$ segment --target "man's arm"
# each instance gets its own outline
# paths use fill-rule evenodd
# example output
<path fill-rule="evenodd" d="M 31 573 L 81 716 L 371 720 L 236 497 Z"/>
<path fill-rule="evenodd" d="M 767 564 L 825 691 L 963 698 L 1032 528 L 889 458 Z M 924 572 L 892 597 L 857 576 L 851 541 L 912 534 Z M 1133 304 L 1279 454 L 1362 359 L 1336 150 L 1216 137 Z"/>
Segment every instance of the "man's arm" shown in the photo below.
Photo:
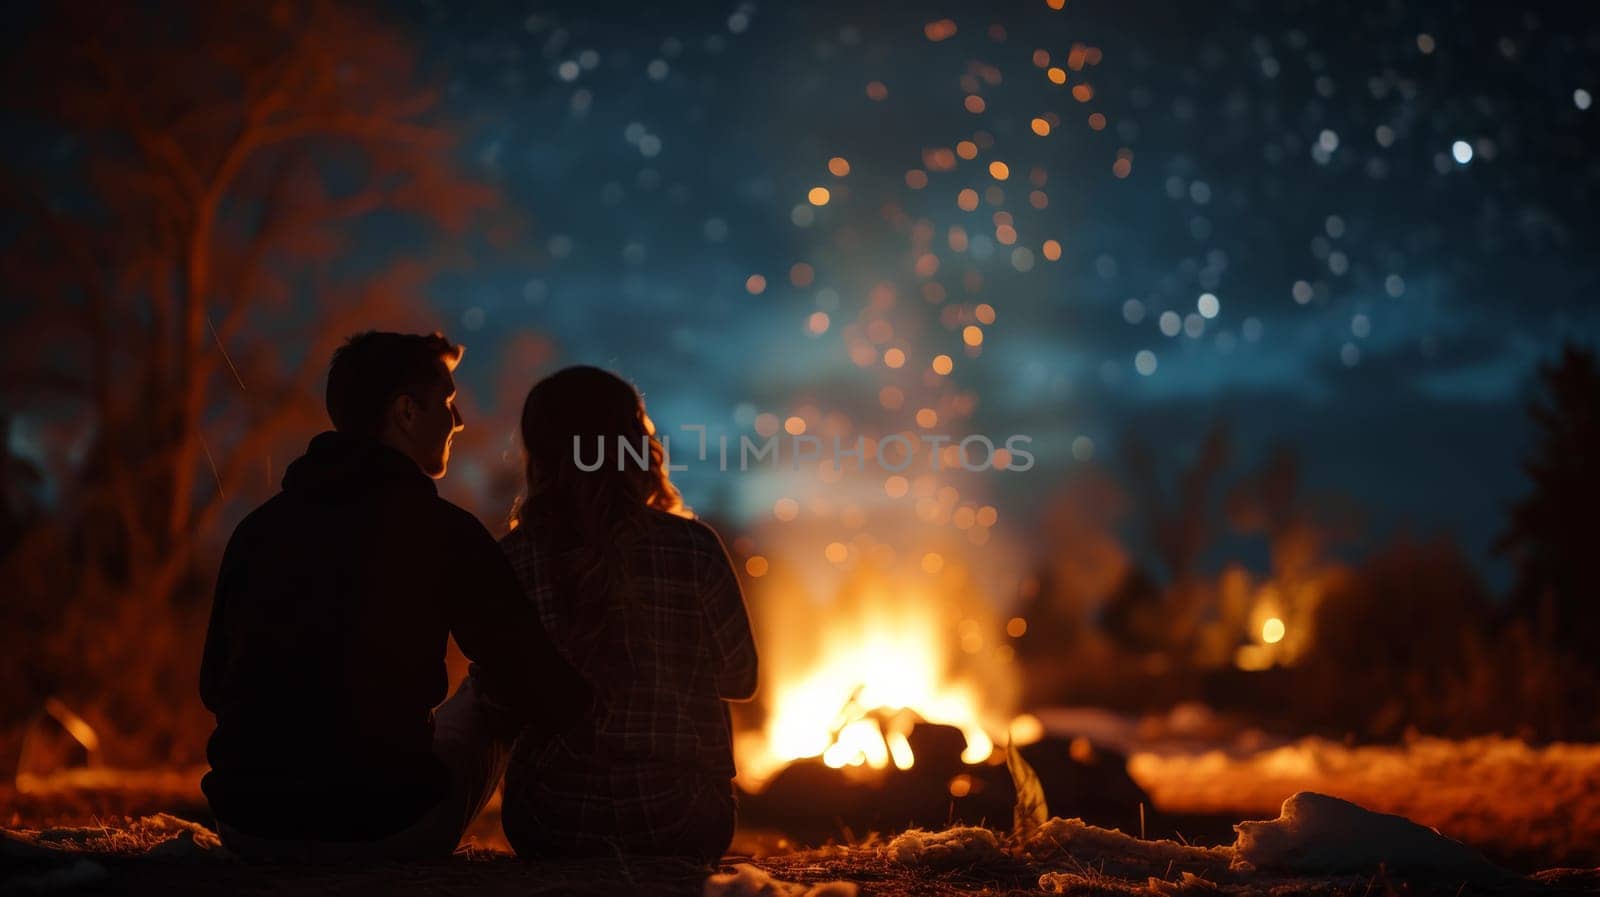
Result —
<path fill-rule="evenodd" d="M 487 530 L 463 511 L 464 521 L 455 558 L 456 579 L 450 601 L 451 630 L 463 654 L 472 662 L 471 674 L 482 698 L 501 716 L 553 732 L 568 726 L 589 708 L 592 697 L 589 685 L 557 652 L 530 601 L 524 596 L 508 561 Z"/>
<path fill-rule="evenodd" d="M 730 701 L 748 701 L 754 697 L 757 687 L 757 653 L 746 606 L 737 578 L 725 547 L 716 532 L 701 524 L 710 541 L 702 555 L 701 584 L 704 616 L 717 659 L 716 680 L 720 698 Z"/>

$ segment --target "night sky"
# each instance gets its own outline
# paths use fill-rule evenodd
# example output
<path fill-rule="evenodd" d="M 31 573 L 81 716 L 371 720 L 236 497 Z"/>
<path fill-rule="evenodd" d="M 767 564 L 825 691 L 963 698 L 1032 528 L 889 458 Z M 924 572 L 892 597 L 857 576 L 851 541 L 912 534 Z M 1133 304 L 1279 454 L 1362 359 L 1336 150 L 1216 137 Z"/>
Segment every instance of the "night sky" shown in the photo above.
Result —
<path fill-rule="evenodd" d="M 490 255 L 435 287 L 442 328 L 469 346 L 463 384 L 487 393 L 519 334 L 540 333 L 557 347 L 554 361 L 605 364 L 637 382 L 663 430 L 692 423 L 738 435 L 764 411 L 783 418 L 803 406 L 890 428 L 909 426 L 918 402 L 885 408 L 881 388 L 922 383 L 936 353 L 954 358 L 946 390 L 971 401 L 947 432 L 1032 436 L 1035 469 L 989 475 L 1002 522 L 1023 531 L 1064 483 L 1093 464 L 1116 470 L 1123 434 L 1137 431 L 1177 465 L 1219 420 L 1232 426 L 1238 472 L 1277 443 L 1300 452 L 1307 488 L 1337 494 L 1362 510 L 1359 550 L 1396 531 L 1452 533 L 1497 585 L 1507 571 L 1489 552 L 1506 503 L 1524 487 L 1518 463 L 1530 435 L 1523 409 L 1534 367 L 1569 338 L 1595 342 L 1600 121 L 1600 24 L 1558 5 L 1068 0 L 998 3 L 618 4 L 404 3 L 391 8 L 447 85 L 444 111 L 466 131 L 470 164 L 529 219 L 526 251 Z M 691 505 L 724 519 L 755 520 L 785 491 L 781 478 L 693 469 L 677 476 Z M 892 338 L 876 341 L 857 318 L 883 284 L 894 294 Z M 982 351 L 962 342 L 977 313 Z M 889 370 L 882 352 L 902 349 L 903 368 Z M 937 256 L 938 273 L 917 270 L 926 253 Z M 832 157 L 848 160 L 848 176 L 829 172 Z M 513 414 L 521 395 L 491 398 Z"/>

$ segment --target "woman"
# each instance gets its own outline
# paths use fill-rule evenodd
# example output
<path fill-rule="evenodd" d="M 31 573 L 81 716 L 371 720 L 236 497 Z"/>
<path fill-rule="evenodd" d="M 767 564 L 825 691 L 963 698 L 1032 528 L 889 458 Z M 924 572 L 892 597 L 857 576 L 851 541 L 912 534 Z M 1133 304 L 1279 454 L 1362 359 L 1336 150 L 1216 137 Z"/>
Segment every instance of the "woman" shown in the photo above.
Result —
<path fill-rule="evenodd" d="M 731 841 L 735 812 L 729 702 L 750 700 L 756 687 L 756 654 L 742 594 L 725 549 L 715 531 L 690 517 L 665 469 L 662 450 L 638 393 L 625 380 L 595 367 L 567 367 L 534 385 L 525 402 L 520 425 L 526 461 L 526 493 L 513 514 L 513 529 L 501 544 L 557 648 L 592 683 L 596 701 L 579 723 L 553 737 L 519 739 L 506 774 L 503 822 L 511 844 L 521 856 L 669 856 L 716 863 Z"/>

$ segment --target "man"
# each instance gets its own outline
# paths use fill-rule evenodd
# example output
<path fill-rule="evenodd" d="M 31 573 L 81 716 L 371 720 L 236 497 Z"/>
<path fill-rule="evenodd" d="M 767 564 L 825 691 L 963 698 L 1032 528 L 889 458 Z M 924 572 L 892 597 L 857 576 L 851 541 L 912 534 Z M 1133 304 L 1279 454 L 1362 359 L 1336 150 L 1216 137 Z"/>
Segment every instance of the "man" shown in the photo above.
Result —
<path fill-rule="evenodd" d="M 285 473 L 282 491 L 241 521 L 224 553 L 203 658 L 200 695 L 218 721 L 207 750 L 212 769 L 202 782 L 225 844 L 245 857 L 296 861 L 405 859 L 449 856 L 502 775 L 518 723 L 559 730 L 587 709 L 589 687 L 555 652 L 494 539 L 472 515 L 439 497 L 434 482 L 446 473 L 452 437 L 463 428 L 452 372 L 463 350 L 443 337 L 370 332 L 352 337 L 333 355 L 325 399 L 335 430 L 318 435 Z M 473 666 L 468 680 L 450 701 L 433 711 L 446 695 L 445 651 L 451 633 Z"/>

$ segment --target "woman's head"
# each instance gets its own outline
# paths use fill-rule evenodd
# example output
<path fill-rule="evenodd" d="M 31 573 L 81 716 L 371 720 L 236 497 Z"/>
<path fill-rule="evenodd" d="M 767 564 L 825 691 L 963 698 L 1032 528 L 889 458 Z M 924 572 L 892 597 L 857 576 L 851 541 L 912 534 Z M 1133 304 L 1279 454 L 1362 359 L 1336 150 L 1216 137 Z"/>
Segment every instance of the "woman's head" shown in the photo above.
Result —
<path fill-rule="evenodd" d="M 684 514 L 680 494 L 668 479 L 663 449 L 655 437 L 641 397 L 632 385 L 611 372 L 589 366 L 571 366 L 542 379 L 531 389 L 525 401 L 519 427 L 525 451 L 526 493 L 513 518 L 523 524 L 534 514 L 555 514 L 575 524 L 584 542 L 607 539 L 646 508 Z"/>

